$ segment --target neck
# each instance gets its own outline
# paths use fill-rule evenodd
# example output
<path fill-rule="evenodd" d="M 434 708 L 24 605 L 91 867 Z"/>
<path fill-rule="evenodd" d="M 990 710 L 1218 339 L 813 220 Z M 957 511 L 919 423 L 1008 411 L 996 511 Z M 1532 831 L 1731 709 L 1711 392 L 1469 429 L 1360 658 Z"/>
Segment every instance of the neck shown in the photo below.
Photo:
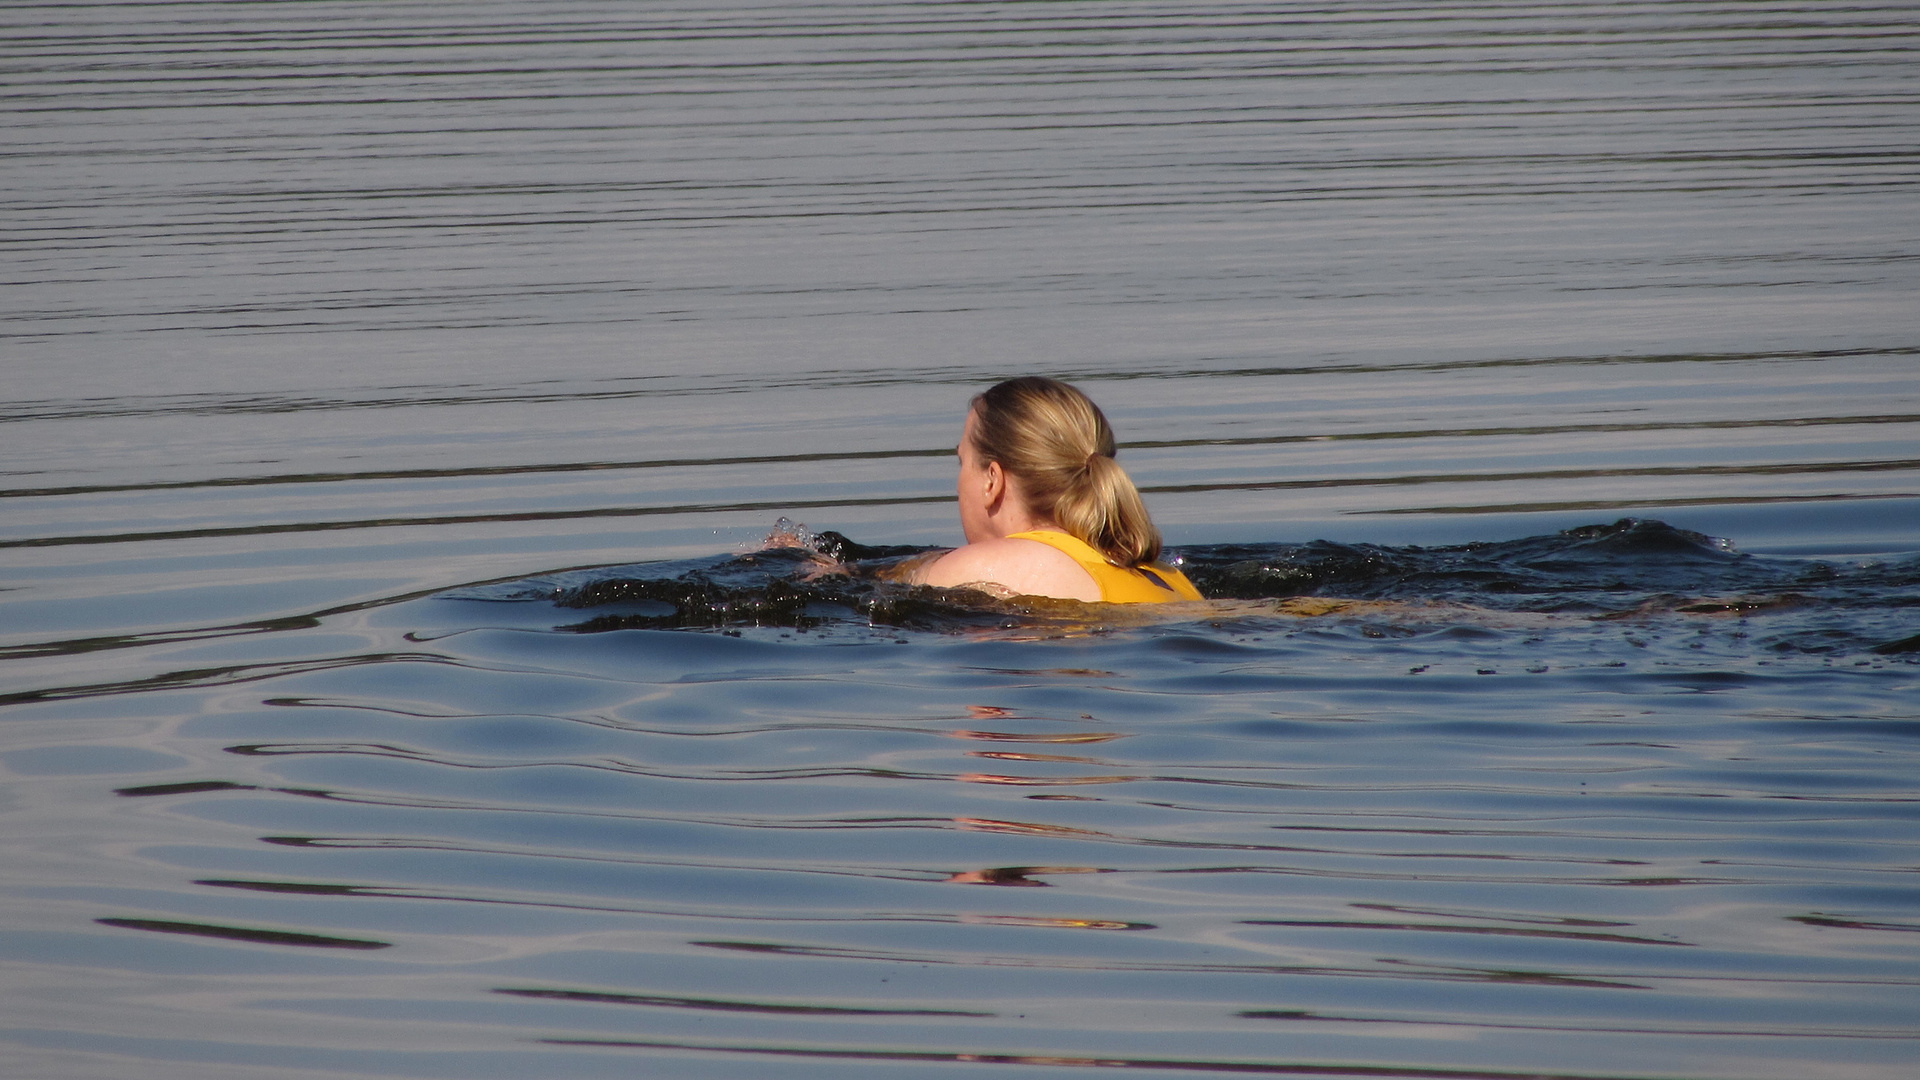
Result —
<path fill-rule="evenodd" d="M 1043 530 L 1061 531 L 1056 523 L 1048 515 L 1037 515 L 1030 512 L 1025 505 L 1014 498 L 1008 498 L 998 513 L 993 515 L 991 523 L 995 535 L 1002 538 L 1015 533 Z"/>

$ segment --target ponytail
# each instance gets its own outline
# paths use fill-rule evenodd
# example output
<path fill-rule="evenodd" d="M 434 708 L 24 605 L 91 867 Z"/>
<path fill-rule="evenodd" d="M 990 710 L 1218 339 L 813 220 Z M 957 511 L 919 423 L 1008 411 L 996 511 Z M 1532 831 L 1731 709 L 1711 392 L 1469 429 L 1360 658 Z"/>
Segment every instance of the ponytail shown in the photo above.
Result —
<path fill-rule="evenodd" d="M 1091 545 L 1115 565 L 1131 567 L 1157 560 L 1162 541 L 1132 480 L 1114 458 L 1116 447 L 1111 427 L 1097 406 L 1076 388 L 1059 381 L 1037 377 L 1024 377 L 1000 383 L 974 399 L 974 447 L 987 461 L 996 461 L 1018 480 L 1030 513 L 1053 521 L 1060 529 Z"/>

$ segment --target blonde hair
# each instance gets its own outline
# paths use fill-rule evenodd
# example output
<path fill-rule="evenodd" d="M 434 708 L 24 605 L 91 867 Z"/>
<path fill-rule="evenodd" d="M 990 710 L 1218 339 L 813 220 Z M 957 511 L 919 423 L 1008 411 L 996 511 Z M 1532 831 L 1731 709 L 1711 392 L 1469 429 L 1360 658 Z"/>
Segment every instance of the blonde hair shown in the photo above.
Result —
<path fill-rule="evenodd" d="M 1132 480 L 1115 460 L 1116 444 L 1111 428 L 1099 408 L 1077 388 L 1056 380 L 1031 376 L 1004 381 L 972 399 L 975 420 L 973 446 L 985 461 L 996 461 L 1019 482 L 1030 514 L 1051 519 L 1059 528 L 1092 546 L 1115 565 L 1131 567 L 1157 560 L 1163 543 Z"/>

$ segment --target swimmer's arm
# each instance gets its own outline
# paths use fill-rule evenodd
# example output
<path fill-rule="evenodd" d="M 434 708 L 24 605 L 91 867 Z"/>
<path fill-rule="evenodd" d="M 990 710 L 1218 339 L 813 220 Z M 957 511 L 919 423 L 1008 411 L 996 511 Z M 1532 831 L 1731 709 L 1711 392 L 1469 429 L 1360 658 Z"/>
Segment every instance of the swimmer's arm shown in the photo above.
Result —
<path fill-rule="evenodd" d="M 926 566 L 949 553 L 945 550 L 935 550 L 903 558 L 873 570 L 871 575 L 879 580 L 909 584 L 922 584 L 921 574 Z"/>
<path fill-rule="evenodd" d="M 761 550 L 801 549 L 809 558 L 809 564 L 800 570 L 797 575 L 800 581 L 812 581 L 825 576 L 849 574 L 849 566 L 819 551 L 815 546 L 818 539 L 804 535 L 795 528 L 780 527 L 771 532 L 761 544 Z"/>

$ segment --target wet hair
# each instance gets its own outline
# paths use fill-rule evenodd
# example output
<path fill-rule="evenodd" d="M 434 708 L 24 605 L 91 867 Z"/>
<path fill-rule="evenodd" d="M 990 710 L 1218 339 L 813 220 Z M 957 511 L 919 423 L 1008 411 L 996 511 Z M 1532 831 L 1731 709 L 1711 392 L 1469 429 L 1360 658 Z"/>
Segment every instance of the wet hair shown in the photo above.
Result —
<path fill-rule="evenodd" d="M 1132 480 L 1115 460 L 1116 444 L 1112 430 L 1099 408 L 1076 387 L 1048 378 L 1029 376 L 1001 382 L 972 400 L 975 419 L 973 447 L 985 461 L 994 461 L 1018 480 L 1030 514 L 1051 519 L 1059 528 L 1089 544 L 1116 565 L 1131 567 L 1157 560 L 1163 543 Z"/>

